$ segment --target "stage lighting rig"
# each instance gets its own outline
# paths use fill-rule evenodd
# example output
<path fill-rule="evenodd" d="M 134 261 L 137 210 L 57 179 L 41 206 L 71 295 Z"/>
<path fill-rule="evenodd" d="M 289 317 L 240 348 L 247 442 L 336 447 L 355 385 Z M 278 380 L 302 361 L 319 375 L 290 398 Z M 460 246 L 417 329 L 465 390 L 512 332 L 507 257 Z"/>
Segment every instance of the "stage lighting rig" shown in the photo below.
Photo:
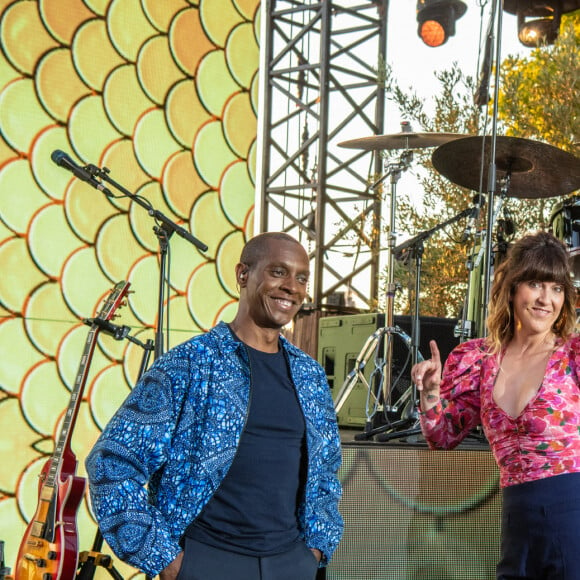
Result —
<path fill-rule="evenodd" d="M 532 48 L 540 46 L 553 44 L 558 36 L 561 18 L 562 14 L 580 9 L 580 0 L 504 0 L 504 10 L 517 16 L 518 32 L 518 38 L 523 45 Z"/>
<path fill-rule="evenodd" d="M 418 34 L 425 44 L 431 47 L 437 47 L 443 45 L 449 37 L 455 35 L 455 21 L 463 15 L 466 11 L 467 7 L 465 3 L 459 0 L 418 0 L 416 8 L 417 14 L 418 30 Z"/>

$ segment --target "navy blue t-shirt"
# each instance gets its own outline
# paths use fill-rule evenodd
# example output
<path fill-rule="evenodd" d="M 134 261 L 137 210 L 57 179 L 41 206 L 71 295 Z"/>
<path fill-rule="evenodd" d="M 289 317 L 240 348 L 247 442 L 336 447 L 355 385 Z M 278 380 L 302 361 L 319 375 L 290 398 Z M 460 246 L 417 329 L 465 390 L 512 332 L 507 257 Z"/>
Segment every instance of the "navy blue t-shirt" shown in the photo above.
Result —
<path fill-rule="evenodd" d="M 267 353 L 248 347 L 252 377 L 249 414 L 236 455 L 226 476 L 217 491 L 193 523 L 188 527 L 186 535 L 199 541 L 240 553 L 260 556 L 284 552 L 298 537 L 297 506 L 304 487 L 306 463 L 305 422 L 289 372 L 284 352 L 280 349 L 277 353 Z"/>

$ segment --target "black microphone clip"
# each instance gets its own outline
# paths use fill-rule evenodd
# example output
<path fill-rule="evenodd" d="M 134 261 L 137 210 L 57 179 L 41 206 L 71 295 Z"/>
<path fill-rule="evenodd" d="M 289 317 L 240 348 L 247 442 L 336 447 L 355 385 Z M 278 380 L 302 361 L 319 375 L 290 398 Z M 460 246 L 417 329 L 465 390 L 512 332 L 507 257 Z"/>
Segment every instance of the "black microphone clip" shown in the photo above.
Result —
<path fill-rule="evenodd" d="M 481 210 L 485 204 L 485 196 L 478 194 L 474 196 L 472 201 L 474 205 L 466 210 L 467 223 L 461 237 L 460 243 L 465 243 L 475 230 L 477 221 L 479 220 Z"/>
<path fill-rule="evenodd" d="M 96 189 L 108 196 L 114 197 L 113 193 L 99 181 L 94 176 L 89 170 L 78 165 L 64 152 L 60 150 L 55 150 L 51 155 L 52 161 L 57 165 L 66 169 L 74 174 L 79 179 L 89 184 Z"/>
<path fill-rule="evenodd" d="M 116 340 L 122 340 L 128 337 L 131 328 L 125 325 L 121 326 L 111 323 L 110 321 L 99 318 L 89 318 L 87 319 L 83 319 L 83 323 L 90 326 L 97 326 L 101 330 L 106 333 L 112 336 Z"/>

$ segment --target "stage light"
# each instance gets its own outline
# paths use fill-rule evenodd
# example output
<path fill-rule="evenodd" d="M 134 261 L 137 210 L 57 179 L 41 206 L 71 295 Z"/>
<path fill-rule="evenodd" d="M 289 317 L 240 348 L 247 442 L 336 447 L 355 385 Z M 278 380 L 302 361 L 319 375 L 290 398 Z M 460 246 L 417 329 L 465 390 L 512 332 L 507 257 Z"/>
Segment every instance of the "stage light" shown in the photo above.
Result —
<path fill-rule="evenodd" d="M 529 47 L 536 47 L 544 45 L 549 45 L 554 43 L 558 35 L 559 23 L 559 19 L 551 18 L 541 18 L 528 21 L 523 17 L 518 16 L 518 38 L 523 45 Z"/>
<path fill-rule="evenodd" d="M 525 46 L 533 48 L 540 46 L 553 44 L 558 36 L 562 14 L 576 10 L 580 8 L 580 0 L 504 0 L 504 10 L 517 16 L 518 30 L 518 37 L 521 43 Z"/>
<path fill-rule="evenodd" d="M 416 9 L 417 13 L 418 30 L 418 34 L 425 44 L 431 47 L 435 47 L 443 45 L 449 37 L 455 35 L 455 21 L 465 13 L 467 8 L 466 4 L 460 0 L 418 0 Z"/>

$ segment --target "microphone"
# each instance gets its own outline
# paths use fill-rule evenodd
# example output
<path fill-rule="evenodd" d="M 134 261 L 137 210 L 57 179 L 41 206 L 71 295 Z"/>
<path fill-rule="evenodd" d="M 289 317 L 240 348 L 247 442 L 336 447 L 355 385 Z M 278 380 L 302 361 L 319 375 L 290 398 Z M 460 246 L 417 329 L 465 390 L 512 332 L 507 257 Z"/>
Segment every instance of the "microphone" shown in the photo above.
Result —
<path fill-rule="evenodd" d="M 106 195 L 114 197 L 112 192 L 100 182 L 86 169 L 78 165 L 64 152 L 60 150 L 55 150 L 51 155 L 52 161 L 57 165 L 66 169 L 74 174 L 79 179 L 86 182 Z"/>
<path fill-rule="evenodd" d="M 481 209 L 485 206 L 485 198 L 482 194 L 477 194 L 473 197 L 472 202 L 474 206 L 468 215 L 468 219 L 463 233 L 461 237 L 461 244 L 467 241 L 474 230 L 477 222 L 479 219 Z"/>
<path fill-rule="evenodd" d="M 474 98 L 474 104 L 479 107 L 485 107 L 490 100 L 489 89 L 493 51 L 492 40 L 493 42 L 493 16 L 490 20 L 484 50 L 484 56 L 480 71 L 479 81 Z"/>

